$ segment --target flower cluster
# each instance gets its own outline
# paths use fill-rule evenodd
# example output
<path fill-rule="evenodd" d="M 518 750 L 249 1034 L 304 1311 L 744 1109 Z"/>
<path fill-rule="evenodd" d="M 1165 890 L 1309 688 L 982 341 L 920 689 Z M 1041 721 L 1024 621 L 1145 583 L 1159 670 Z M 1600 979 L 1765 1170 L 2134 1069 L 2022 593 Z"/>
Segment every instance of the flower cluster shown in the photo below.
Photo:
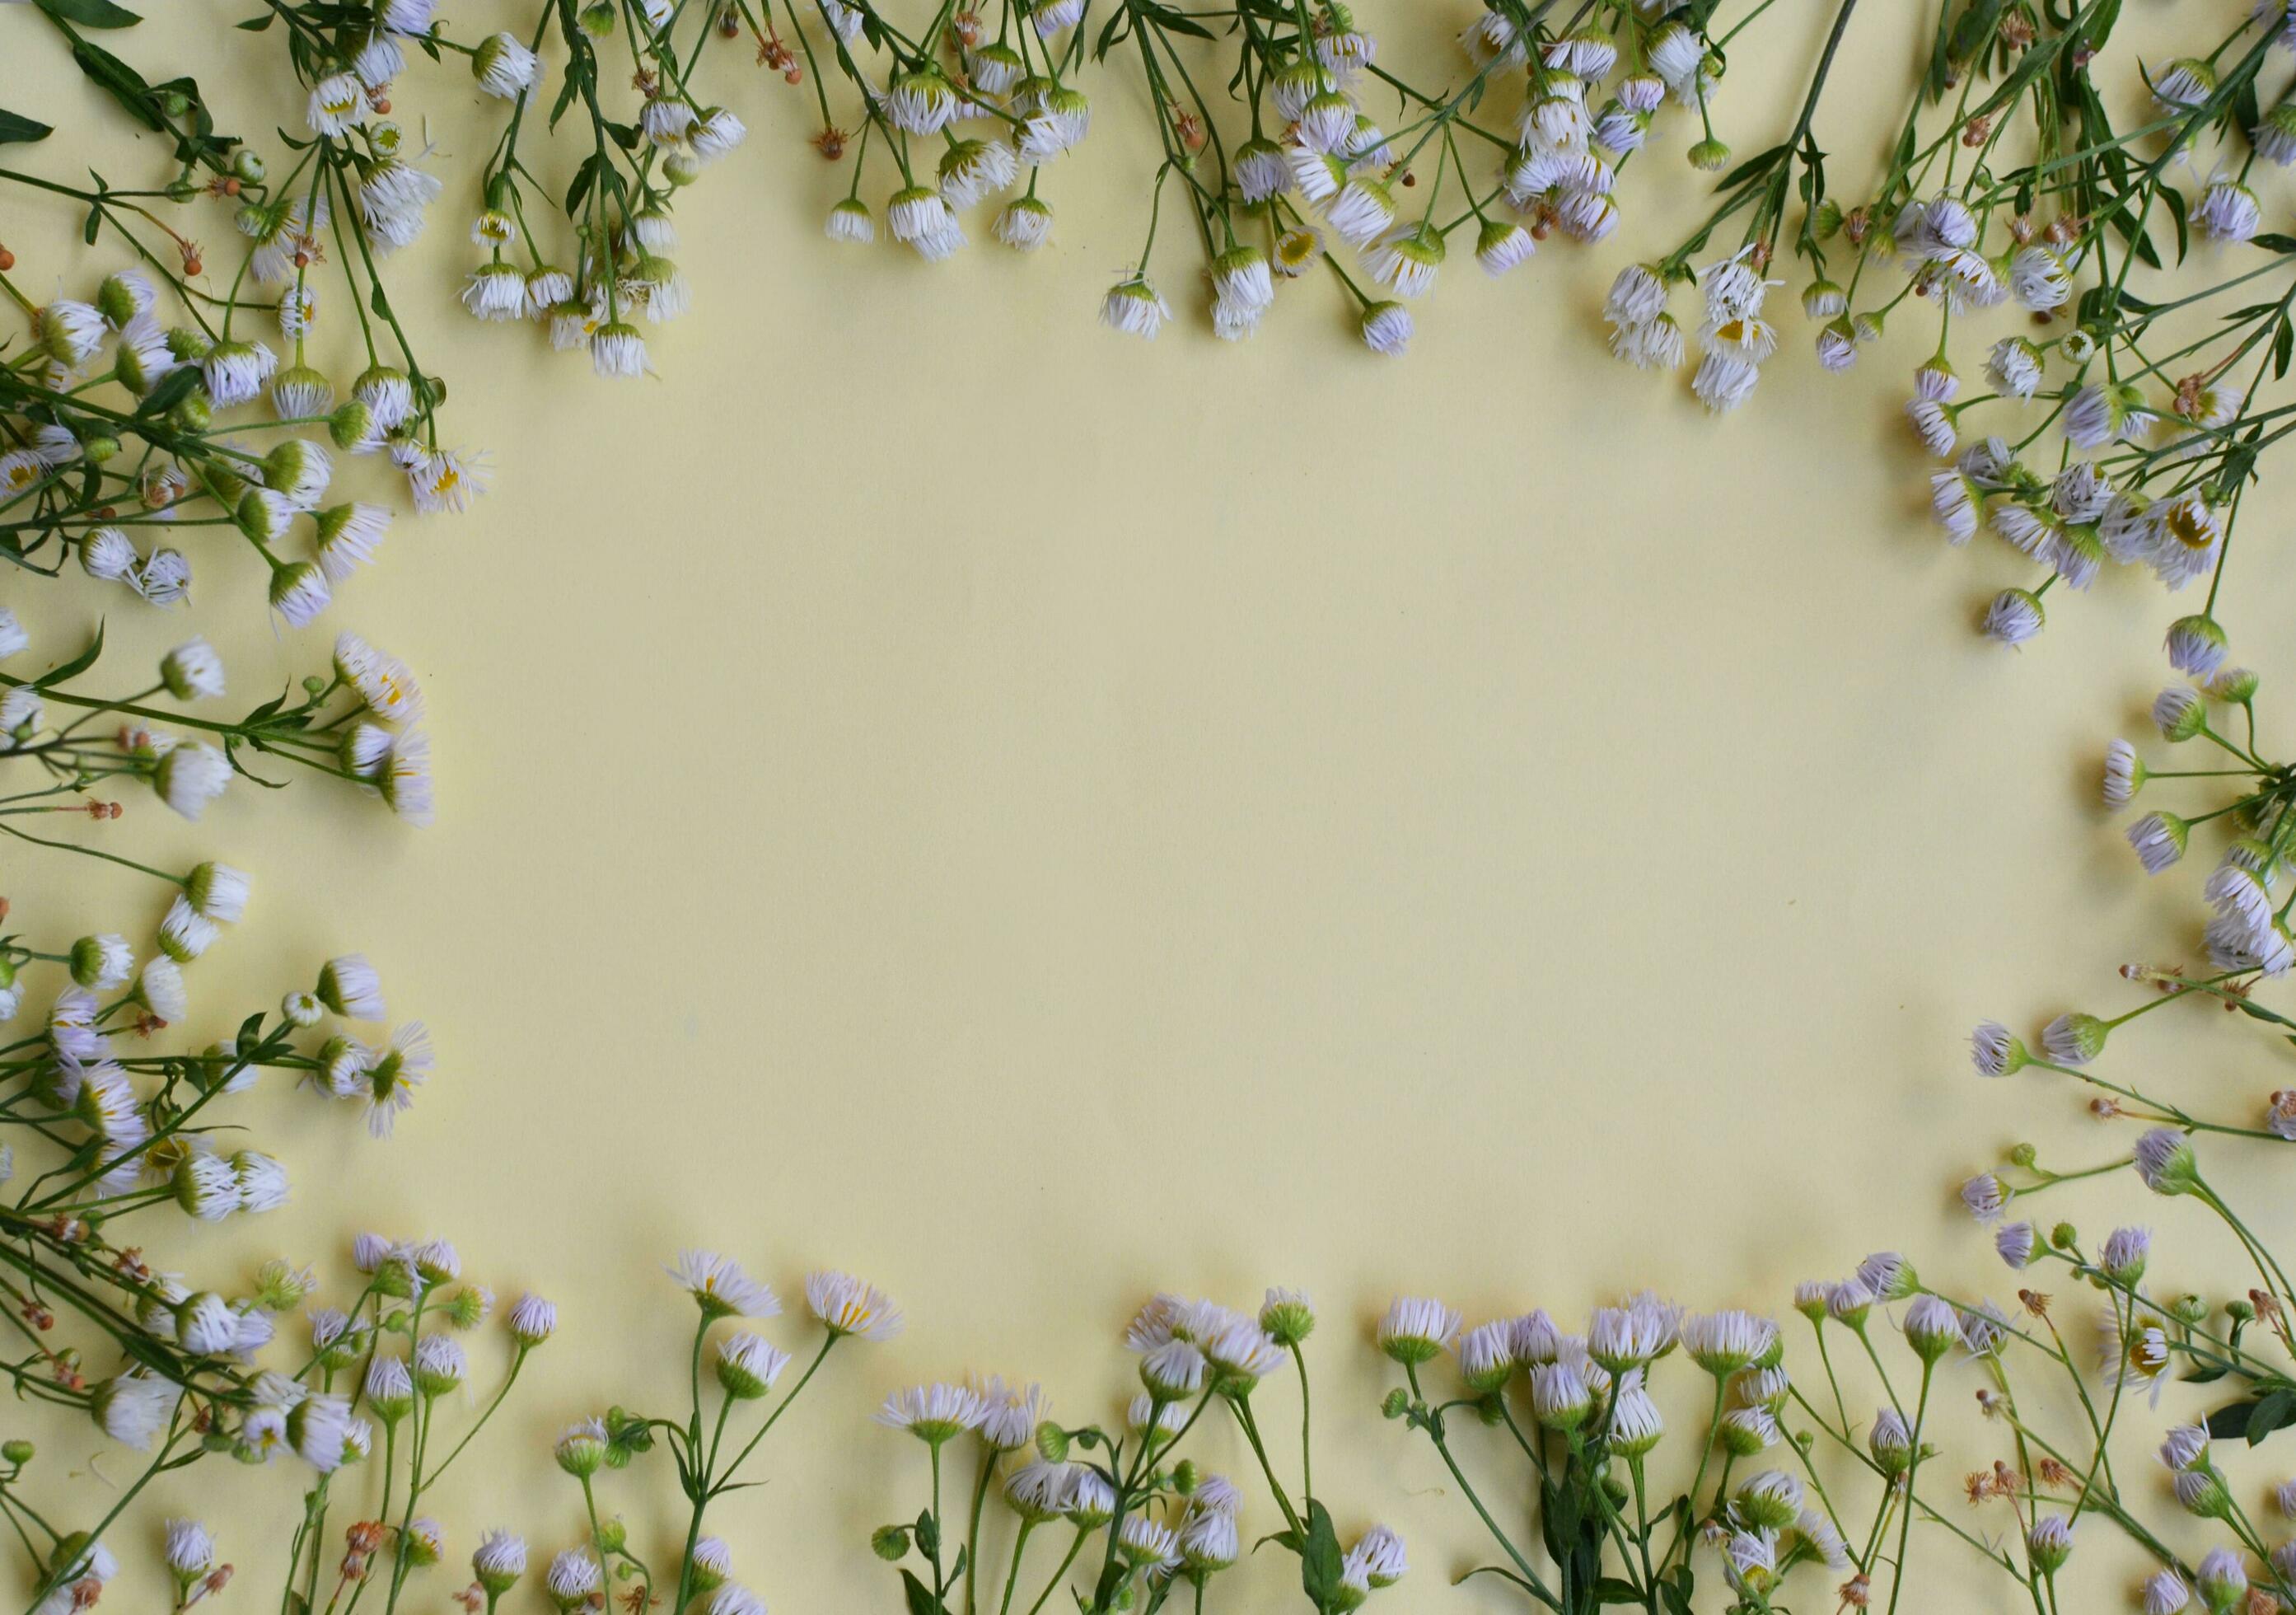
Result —
<path fill-rule="evenodd" d="M 2209 579 L 2209 603 L 2170 629 L 2171 660 L 2202 677 L 2223 657 L 2226 636 L 2212 614 L 2241 496 L 2289 406 L 2259 398 L 2288 369 L 2296 239 L 2264 232 L 2253 168 L 2296 163 L 2296 103 L 2265 104 L 2262 86 L 2295 44 L 2281 0 L 2267 0 L 2188 56 L 2144 65 L 2112 45 L 2118 7 L 1943 6 L 1920 89 L 1875 183 L 1857 200 L 1836 198 L 1812 130 L 1834 53 L 1857 3 L 1845 0 L 1787 137 L 1726 174 L 1711 212 L 1669 253 L 1620 272 L 1606 308 L 1614 353 L 1645 368 L 1678 366 L 1687 345 L 1668 307 L 1673 287 L 1695 281 L 1704 296 L 1693 391 L 1718 413 L 1745 403 L 1778 341 L 1762 306 L 1791 252 L 1808 272 L 1798 294 L 1824 371 L 1846 371 L 1895 324 L 1932 313 L 1935 343 L 1914 370 L 1903 412 L 1915 442 L 1943 466 L 1929 479 L 1935 517 L 1956 545 L 1987 528 L 2038 570 L 2032 580 L 1997 594 L 1980 619 L 1988 635 L 2014 646 L 2041 632 L 2050 590 L 2087 591 L 2109 562 L 2147 570 L 2171 591 Z M 1953 339 L 1979 331 L 1983 388 L 1966 391 Z M 1699 265 L 1717 231 L 1742 218 L 1735 247 Z M 2122 91 L 2141 94 L 2144 110 L 2131 126 L 2114 122 Z"/>
<path fill-rule="evenodd" d="M 16 840 L 125 865 L 179 886 L 176 877 L 83 842 L 60 841 L 20 827 L 44 816 L 109 825 L 129 812 L 123 803 L 101 793 L 124 782 L 141 783 L 168 810 L 195 822 L 239 775 L 268 784 L 249 759 L 266 759 L 346 781 L 385 803 L 400 820 L 421 826 L 433 819 L 434 796 L 420 685 L 405 664 L 349 632 L 338 636 L 328 673 L 306 677 L 298 701 L 275 696 L 233 721 L 153 705 L 164 697 L 185 709 L 224 699 L 227 684 L 222 659 L 204 639 L 191 637 L 162 656 L 151 685 L 121 694 L 98 694 L 81 683 L 103 652 L 100 631 L 80 652 L 42 673 L 8 671 L 28 661 L 31 637 L 11 611 L 0 607 L 0 832 Z M 169 946 L 181 957 L 194 957 L 212 934 L 171 915 Z"/>
<path fill-rule="evenodd" d="M 1767 1610 L 1797 1567 L 1870 1574 L 1874 1549 L 1855 1557 L 1803 1444 L 1787 1439 L 1780 1421 L 1801 1398 L 1783 1365 L 1784 1343 L 1773 1320 L 1737 1309 L 1693 1315 L 1645 1291 L 1593 1312 L 1584 1333 L 1567 1334 L 1545 1308 L 1463 1329 L 1460 1314 L 1437 1299 L 1398 1299 L 1378 1324 L 1378 1345 L 1406 1377 L 1384 1405 L 1388 1416 L 1424 1435 L 1505 1560 L 1473 1572 L 1499 1578 L 1546 1609 L 1573 1611 L 1614 1602 L 1657 1611 L 1691 1609 L 1700 1548 L 1711 1548 L 1738 1610 Z M 1710 1413 L 1688 1488 L 1669 1503 L 1652 1490 L 1651 1465 L 1669 1431 L 1649 1386 L 1659 1362 L 1678 1352 L 1711 1381 Z M 1470 1477 L 1459 1439 L 1464 1419 L 1507 1434 L 1497 1458 L 1525 1463 L 1541 1508 L 1528 1532 L 1506 1528 Z M 1424 1370 L 1447 1355 L 1456 1361 L 1456 1391 L 1431 1393 Z M 1768 1458 L 1771 1464 L 1732 1484 L 1737 1463 Z"/>
<path fill-rule="evenodd" d="M 889 1396 L 877 1419 L 923 1443 L 930 1470 L 930 1501 L 914 1522 L 885 1525 L 872 1538 L 877 1554 L 900 1569 L 908 1611 L 976 1610 L 994 1595 L 1004 1611 L 1033 1586 L 1030 1615 L 1068 1589 L 1086 1615 L 1159 1606 L 1185 1586 L 1200 1610 L 1212 1583 L 1242 1558 L 1245 1490 L 1179 1452 L 1209 1413 L 1222 1410 L 1246 1439 L 1283 1526 L 1266 1539 L 1299 1557 L 1301 1594 L 1318 1615 L 1348 1615 L 1406 1572 L 1402 1540 L 1375 1525 L 1342 1550 L 1331 1513 L 1314 1492 L 1306 1343 L 1317 1321 L 1311 1302 L 1297 1290 L 1272 1289 L 1256 1315 L 1162 1293 L 1150 1299 L 1125 1331 L 1124 1344 L 1137 1357 L 1138 1385 L 1119 1424 L 1055 1422 L 1042 1388 L 994 1378 L 920 1385 Z M 1300 1387 L 1301 1428 L 1297 1490 L 1278 1476 L 1254 1399 L 1264 1381 L 1291 1366 Z M 944 1460 L 952 1446 L 972 1451 L 973 1466 L 961 1543 L 947 1521 L 943 1497 Z M 1065 1541 L 1049 1577 L 1025 1569 L 1028 1546 L 1039 1529 Z M 983 1561 L 991 1538 L 1010 1536 L 1001 1587 Z M 994 1492 L 1010 1533 L 983 1515 Z M 925 1574 L 906 1564 L 914 1553 Z"/>
<path fill-rule="evenodd" d="M 819 1344 L 786 1389 L 780 1389 L 793 1357 L 750 1326 L 779 1316 L 783 1307 L 774 1290 L 719 1253 L 693 1249 L 680 1253 L 667 1271 L 694 1306 L 687 1408 L 677 1417 L 629 1412 L 618 1406 L 565 1426 L 552 1447 L 557 1468 L 578 1483 L 581 1496 L 581 1537 L 551 1558 L 544 1587 L 560 1615 L 605 1609 L 609 1596 L 640 1612 L 662 1603 L 676 1610 L 706 1609 L 709 1615 L 763 1615 L 764 1604 L 754 1592 L 734 1579 L 733 1553 L 723 1540 L 707 1533 L 709 1510 L 726 1493 L 757 1482 L 740 1478 L 763 1442 L 841 1342 L 886 1342 L 901 1333 L 904 1315 L 882 1291 L 844 1272 L 816 1270 L 803 1281 L 807 1308 L 820 1332 Z M 600 1494 L 607 1478 L 629 1470 L 659 1446 L 668 1448 L 685 1508 L 686 1529 L 676 1561 L 646 1557 L 620 1517 L 601 1513 Z M 524 1540 L 497 1532 L 483 1544 L 472 1562 L 477 1578 L 465 1605 L 489 1608 L 526 1569 Z M 709 1369 L 715 1414 L 705 1406 L 704 1364 Z"/>
<path fill-rule="evenodd" d="M 388 459 L 418 512 L 463 511 L 487 483 L 482 458 L 441 445 L 439 419 L 446 384 L 420 364 L 381 274 L 381 260 L 415 238 L 443 183 L 388 119 L 330 115 L 315 91 L 310 141 L 291 141 L 283 173 L 250 147 L 216 134 L 214 115 L 189 78 L 152 87 L 129 62 L 79 37 L 73 7 L 38 12 L 70 38 L 79 65 L 146 127 L 176 135 L 174 175 L 154 188 L 84 186 L 5 168 L 0 183 L 86 209 L 86 240 L 115 247 L 126 258 L 84 294 L 36 301 L 8 277 L 15 258 L 0 247 L 0 285 L 27 321 L 12 364 L 0 365 L 0 541 L 21 570 L 54 576 L 69 562 L 158 604 L 181 602 L 193 586 L 192 546 L 204 528 L 235 529 L 266 562 L 272 606 L 291 627 L 308 623 L 374 554 L 390 523 L 386 505 L 332 495 L 337 454 Z M 183 214 L 206 204 L 226 210 L 239 249 L 233 263 L 211 266 Z M 323 342 L 322 310 L 340 299 L 357 330 Z M 135 13 L 106 5 L 104 27 L 132 25 Z M 397 49 L 386 29 L 371 54 L 378 61 Z M 29 123 L 20 141 L 50 133 Z"/>

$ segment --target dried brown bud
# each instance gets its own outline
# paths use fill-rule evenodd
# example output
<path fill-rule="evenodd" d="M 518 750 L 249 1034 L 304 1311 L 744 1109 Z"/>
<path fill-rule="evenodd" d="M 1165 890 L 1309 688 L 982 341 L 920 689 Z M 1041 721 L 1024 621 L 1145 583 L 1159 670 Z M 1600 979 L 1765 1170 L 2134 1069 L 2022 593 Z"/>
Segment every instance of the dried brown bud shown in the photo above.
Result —
<path fill-rule="evenodd" d="M 2028 1313 L 2036 1317 L 2046 1317 L 2051 1299 L 2046 1294 L 2029 1289 L 2021 1289 L 2018 1293 L 2021 1303 Z"/>
<path fill-rule="evenodd" d="M 812 143 L 825 160 L 834 161 L 841 158 L 848 138 L 845 132 L 832 126 L 826 126 L 813 137 Z"/>

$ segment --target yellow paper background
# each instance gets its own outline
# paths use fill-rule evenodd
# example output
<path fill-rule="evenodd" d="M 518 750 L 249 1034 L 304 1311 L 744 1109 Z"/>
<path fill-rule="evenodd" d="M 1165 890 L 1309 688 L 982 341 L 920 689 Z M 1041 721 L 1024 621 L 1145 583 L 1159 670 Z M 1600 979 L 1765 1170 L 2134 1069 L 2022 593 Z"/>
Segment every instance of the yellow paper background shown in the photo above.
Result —
<path fill-rule="evenodd" d="M 1153 1287 L 1251 1302 L 1267 1283 L 1304 1284 L 1323 1304 L 1320 1488 L 1348 1532 L 1383 1517 L 1405 1530 L 1419 1569 L 1386 1610 L 1512 1608 L 1500 1587 L 1441 1588 L 1484 1554 L 1429 1452 L 1371 1411 L 1388 1379 L 1363 1340 L 1390 1293 L 1440 1292 L 1475 1317 L 1543 1302 L 1568 1319 L 1636 1285 L 1783 1313 L 1788 1288 L 1890 1244 L 2008 1299 L 2012 1289 L 1951 1193 L 2020 1136 L 2070 1165 L 2127 1145 L 2041 1081 L 1981 1090 L 1960 1053 L 1972 1021 L 2122 1004 L 2112 968 L 2182 946 L 2196 928 L 2197 876 L 2145 884 L 2092 797 L 2102 742 L 2142 723 L 2172 604 L 2145 578 L 2112 575 L 2021 654 L 1978 640 L 1972 613 L 2020 569 L 1993 539 L 1955 553 L 1923 514 L 1925 467 L 1894 413 L 1928 336 L 1910 316 L 1853 376 L 1821 378 L 1798 315 L 1752 407 L 1715 423 L 1673 382 L 1608 363 L 1595 316 L 1611 273 L 1690 218 L 1699 187 L 1667 150 L 1631 173 L 1620 237 L 1593 251 L 1559 242 L 1496 285 L 1456 254 L 1403 363 L 1364 355 L 1327 276 L 1292 285 L 1250 347 L 1216 344 L 1177 227 L 1159 266 L 1179 321 L 1151 347 L 1095 325 L 1096 296 L 1136 248 L 1151 147 L 1129 80 L 1101 75 L 1094 140 L 1047 179 L 1059 234 L 1034 262 L 981 242 L 943 266 L 823 242 L 818 219 L 843 183 L 803 144 L 809 102 L 729 51 L 709 67 L 756 133 L 680 205 L 695 313 L 649 339 L 659 379 L 608 387 L 531 332 L 477 327 L 451 306 L 488 108 L 453 67 L 410 75 L 396 113 L 437 143 L 451 189 L 391 282 L 498 487 L 472 517 L 398 521 L 383 557 L 310 632 L 275 633 L 242 554 L 211 535 L 194 546 L 201 627 L 227 653 L 235 711 L 317 665 L 345 626 L 409 659 L 431 695 L 441 824 L 417 834 L 342 792 L 234 791 L 193 831 L 140 799 L 114 833 L 168 862 L 218 855 L 257 873 L 251 917 L 191 974 L 201 1036 L 271 1002 L 331 953 L 360 947 L 442 1045 L 444 1070 L 387 1147 L 301 1094 L 258 1106 L 252 1138 L 288 1158 L 298 1201 L 270 1222 L 168 1231 L 164 1250 L 211 1272 L 282 1250 L 340 1273 L 351 1231 L 451 1235 L 478 1277 L 556 1297 L 566 1325 L 440 1506 L 458 1560 L 485 1523 L 525 1529 L 542 1555 L 575 1539 L 578 1499 L 543 1455 L 558 1424 L 611 1402 L 673 1412 L 689 1317 L 657 1264 L 682 1243 L 718 1247 L 793 1291 L 807 1266 L 846 1265 L 892 1288 L 913 1320 L 898 1346 L 842 1353 L 720 1521 L 747 1579 L 783 1611 L 886 1607 L 897 1592 L 863 1538 L 921 1504 L 914 1454 L 866 1415 L 892 1386 L 972 1370 L 1045 1380 L 1068 1420 L 1110 1416 L 1131 1385 L 1117 1331 Z M 298 120 L 276 41 L 220 32 L 235 8 L 166 6 L 113 45 L 149 69 L 194 70 L 250 134 Z M 124 137 L 34 15 L 0 12 L 0 101 L 66 130 L 28 166 L 89 150 L 120 184 L 163 161 Z M 6 855 L 0 876 L 29 936 L 152 926 L 149 885 Z M 104 613 L 115 684 L 191 628 L 78 581 L 4 592 L 59 656 Z M 1874 7 L 1843 56 L 1844 82 L 1873 84 L 1867 127 L 1820 129 L 1851 185 L 1892 127 L 1927 19 Z M 2273 693 L 2287 497 L 2268 482 L 2245 508 L 2225 620 Z M 1825 19 L 1787 5 L 1737 51 L 1723 123 L 1750 150 L 1782 115 Z M 2276 1079 L 2252 1039 L 2171 1031 L 2162 1018 L 2127 1039 L 2159 1078 L 2243 1106 Z M 250 1602 L 267 1598 L 299 1479 L 282 1465 L 211 1508 Z M 0 228 L 26 288 L 81 290 L 113 258 L 69 247 L 76 217 L 2 191 Z M 2194 1214 L 2083 1191 L 2088 1224 L 2141 1210 L 2190 1251 L 2178 1289 L 2235 1276 Z M 90 1510 L 129 1468 L 86 1429 L 35 1425 Z M 1441 73 L 1456 16 L 1367 7 L 1392 59 Z M 675 1553 L 662 1457 L 614 1498 L 654 1554 Z M 1228 1608 L 1281 1608 L 1283 1567 L 1263 1563 L 1225 1593 Z M 1666 1382 L 1686 1430 L 1702 1393 L 1686 1366 Z M 201 207 L 213 265 L 229 263 L 226 216 Z"/>

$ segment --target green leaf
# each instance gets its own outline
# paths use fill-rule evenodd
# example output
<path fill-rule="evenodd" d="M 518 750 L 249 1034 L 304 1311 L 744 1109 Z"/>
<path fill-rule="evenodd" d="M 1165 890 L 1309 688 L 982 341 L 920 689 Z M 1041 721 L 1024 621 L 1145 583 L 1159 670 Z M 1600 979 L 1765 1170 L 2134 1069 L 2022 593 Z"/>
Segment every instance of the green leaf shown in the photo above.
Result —
<path fill-rule="evenodd" d="M 260 32 L 267 30 L 275 20 L 275 13 L 266 12 L 257 16 L 246 19 L 234 26 L 241 30 L 251 32 Z"/>
<path fill-rule="evenodd" d="M 1673 1578 L 1660 1581 L 1660 1592 L 1669 1615 L 1694 1615 L 1692 1596 L 1694 1587 L 1694 1575 L 1689 1565 L 1684 1564 Z"/>
<path fill-rule="evenodd" d="M 44 139 L 53 132 L 52 127 L 0 108 L 0 144 L 30 143 Z"/>
<path fill-rule="evenodd" d="M 903 1581 L 908 1615 L 947 1615 L 945 1607 L 911 1570 L 904 1569 L 899 1572 Z"/>
<path fill-rule="evenodd" d="M 40 9 L 50 16 L 85 27 L 100 29 L 118 29 L 134 26 L 142 20 L 141 16 L 107 0 L 35 0 Z"/>
<path fill-rule="evenodd" d="M 201 373 L 198 366 L 186 365 L 170 373 L 139 402 L 134 414 L 140 418 L 150 418 L 165 413 L 190 394 L 201 382 Z"/>
<path fill-rule="evenodd" d="M 594 152 L 579 165 L 565 195 L 564 212 L 570 217 L 579 216 L 582 204 L 593 184 L 602 155 Z"/>
<path fill-rule="evenodd" d="M 33 681 L 34 688 L 53 688 L 83 673 L 94 664 L 101 655 L 104 642 L 104 626 L 100 619 L 98 626 L 87 646 L 78 655 Z"/>
<path fill-rule="evenodd" d="M 1743 181 L 1760 176 L 1766 173 L 1788 153 L 1790 147 L 1782 143 L 1751 156 L 1726 173 L 1717 183 L 1715 189 L 1718 192 L 1726 191 Z"/>
<path fill-rule="evenodd" d="M 1603 1577 L 1597 1581 L 1594 1589 L 1597 1603 L 1601 1604 L 1632 1604 L 1644 1603 L 1643 1595 L 1633 1584 L 1617 1577 Z"/>
<path fill-rule="evenodd" d="M 1332 1609 L 1341 1592 L 1343 1558 L 1331 1516 L 1321 1503 L 1311 1499 L 1308 1505 L 1307 1537 L 1300 1551 L 1302 1590 L 1312 1605 L 1319 1611 Z"/>
<path fill-rule="evenodd" d="M 2275 1431 L 2296 1422 L 2296 1390 L 2284 1384 L 2276 1386 L 2256 1399 L 2228 1404 L 2211 1412 L 2205 1422 L 2211 1437 L 2226 1439 L 2243 1438 L 2253 1447 Z"/>
<path fill-rule="evenodd" d="M 85 75 L 102 88 L 144 127 L 156 133 L 167 133 L 167 126 L 154 104 L 152 88 L 136 70 L 113 54 L 76 37 L 72 43 L 72 55 Z"/>
<path fill-rule="evenodd" d="M 2245 1425 L 2245 1439 L 2251 1447 L 2258 1446 L 2274 1431 L 2296 1422 L 2296 1392 L 2282 1387 L 2270 1392 L 2253 1406 Z"/>

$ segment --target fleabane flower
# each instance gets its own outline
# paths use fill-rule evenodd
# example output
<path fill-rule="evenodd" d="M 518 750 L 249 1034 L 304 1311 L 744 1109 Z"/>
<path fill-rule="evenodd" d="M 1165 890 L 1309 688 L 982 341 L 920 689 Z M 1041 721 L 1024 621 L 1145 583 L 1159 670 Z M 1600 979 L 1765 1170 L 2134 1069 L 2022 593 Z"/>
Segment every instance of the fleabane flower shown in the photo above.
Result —
<path fill-rule="evenodd" d="M 488 95 L 504 100 L 514 99 L 536 82 L 539 65 L 535 53 L 512 34 L 500 31 L 484 39 L 472 53 L 470 70 L 480 89 Z"/>
<path fill-rule="evenodd" d="M 763 1319 L 780 1316 L 781 1303 L 770 1287 L 748 1278 L 737 1263 L 714 1252 L 695 1249 L 682 1250 L 666 1269 L 681 1288 L 685 1289 L 708 1320 L 742 1316 Z"/>
<path fill-rule="evenodd" d="M 1104 294 L 1101 306 L 1101 322 L 1115 331 L 1152 340 L 1170 316 L 1170 308 L 1158 294 L 1144 271 L 1135 270 L 1121 279 Z"/>
<path fill-rule="evenodd" d="M 890 1393 L 875 1416 L 877 1422 L 889 1427 L 906 1431 L 934 1447 L 979 1426 L 988 1412 L 978 1395 L 964 1386 L 944 1382 L 906 1389 Z"/>
<path fill-rule="evenodd" d="M 1376 1328 L 1379 1348 L 1392 1360 L 1408 1366 L 1424 1364 L 1446 1350 L 1459 1332 L 1463 1321 L 1459 1313 L 1435 1299 L 1398 1298 L 1390 1305 Z"/>
<path fill-rule="evenodd" d="M 880 1344 L 896 1338 L 906 1325 L 903 1313 L 882 1290 L 846 1272 L 822 1269 L 808 1275 L 804 1286 L 808 1308 L 835 1338 L 855 1338 Z"/>

